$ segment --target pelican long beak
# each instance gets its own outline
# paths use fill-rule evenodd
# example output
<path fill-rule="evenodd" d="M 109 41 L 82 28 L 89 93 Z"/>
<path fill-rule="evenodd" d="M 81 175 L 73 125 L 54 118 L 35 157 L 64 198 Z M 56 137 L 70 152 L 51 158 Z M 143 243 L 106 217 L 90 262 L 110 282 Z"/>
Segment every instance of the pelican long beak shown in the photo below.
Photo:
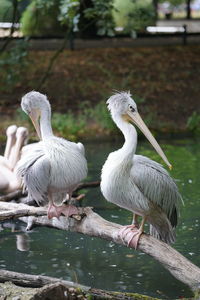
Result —
<path fill-rule="evenodd" d="M 164 161 L 166 163 L 170 170 L 172 169 L 172 165 L 169 162 L 167 158 L 159 145 L 156 140 L 153 136 L 148 128 L 143 121 L 138 112 L 133 112 L 135 113 L 129 112 L 127 112 L 128 116 L 128 119 L 138 126 L 138 127 L 143 133 L 152 145 L 154 148 Z"/>
<path fill-rule="evenodd" d="M 30 114 L 29 115 L 32 122 L 34 126 L 38 136 L 41 141 L 42 139 L 40 127 L 39 120 L 39 112 L 35 110 L 32 110 Z"/>

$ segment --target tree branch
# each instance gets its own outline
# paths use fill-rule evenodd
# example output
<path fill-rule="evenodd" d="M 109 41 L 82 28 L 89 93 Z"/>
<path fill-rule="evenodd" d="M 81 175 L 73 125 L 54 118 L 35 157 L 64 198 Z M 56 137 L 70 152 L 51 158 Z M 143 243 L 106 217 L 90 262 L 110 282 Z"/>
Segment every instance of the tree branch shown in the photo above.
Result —
<path fill-rule="evenodd" d="M 57 278 L 47 276 L 26 274 L 4 270 L 0 268 L 0 282 L 4 282 L 8 281 L 14 283 L 15 285 L 13 288 L 16 290 L 16 285 L 18 286 L 27 287 L 37 289 L 43 287 L 45 287 L 36 292 L 35 297 L 31 298 L 32 299 L 80 299 L 103 299 L 129 300 L 142 299 L 151 300 L 155 299 L 150 297 L 146 296 L 139 295 L 134 293 L 128 293 L 109 291 L 88 287 L 80 284 L 69 281 L 64 280 Z M 59 290 L 52 295 L 47 293 L 55 288 L 58 289 L 63 287 L 67 289 L 67 293 L 68 297 L 62 297 L 62 294 L 66 295 L 66 293 L 59 294 Z M 8 296 L 12 298 L 12 293 L 11 295 L 8 289 Z M 23 292 L 24 298 L 26 294 L 23 290 Z M 8 286 L 5 286 L 6 291 Z M 3 299 L 7 299 L 6 297 Z M 68 296 L 71 295 L 72 297 Z"/>
<path fill-rule="evenodd" d="M 33 207 L 23 204 L 5 203 L 1 202 L 0 205 L 0 220 L 11 219 L 11 218 L 20 217 L 20 219 L 28 224 L 27 230 L 31 229 L 35 226 L 46 226 L 58 229 L 71 231 L 81 233 L 87 235 L 101 238 L 112 241 L 115 243 L 123 245 L 127 245 L 128 241 L 123 241 L 121 238 L 119 233 L 123 226 L 115 223 L 110 222 L 104 219 L 96 213 L 93 212 L 91 208 L 78 208 L 79 213 L 78 217 L 76 214 L 73 218 L 61 217 L 59 219 L 55 218 L 49 220 L 46 216 L 46 207 Z M 170 246 L 161 241 L 158 240 L 151 236 L 143 233 L 139 241 L 138 250 L 139 250 L 151 256 L 158 261 L 175 277 L 190 287 L 194 291 L 200 290 L 200 269 Z"/>
<path fill-rule="evenodd" d="M 0 202 L 7 202 L 15 199 L 15 200 L 20 198 L 21 197 L 25 196 L 28 194 L 24 194 L 23 195 L 22 190 L 16 190 L 16 191 L 9 193 L 0 197 Z"/>
<path fill-rule="evenodd" d="M 66 46 L 68 39 L 68 35 L 66 35 L 66 36 L 63 40 L 63 42 L 59 49 L 54 53 L 49 62 L 48 66 L 41 79 L 36 89 L 36 90 L 40 90 L 42 86 L 43 86 L 49 75 L 56 60 L 61 53 L 62 53 Z"/>
<path fill-rule="evenodd" d="M 82 189 L 90 187 L 99 187 L 100 185 L 100 181 L 95 181 L 91 182 L 83 182 L 79 184 L 75 191 L 76 192 Z"/>

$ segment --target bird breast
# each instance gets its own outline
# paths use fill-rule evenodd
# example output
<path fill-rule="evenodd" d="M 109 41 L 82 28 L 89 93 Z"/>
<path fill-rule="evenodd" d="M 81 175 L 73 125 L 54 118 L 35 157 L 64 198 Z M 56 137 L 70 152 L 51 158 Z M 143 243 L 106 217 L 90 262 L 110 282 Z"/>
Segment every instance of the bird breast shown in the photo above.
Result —
<path fill-rule="evenodd" d="M 140 215 L 144 215 L 145 211 L 149 210 L 148 200 L 144 201 L 141 201 L 141 198 L 144 198 L 140 191 L 134 183 L 130 173 L 133 165 L 132 161 L 128 158 L 122 160 L 118 159 L 115 152 L 110 154 L 107 160 L 102 169 L 101 182 L 101 189 L 102 193 L 107 200 L 108 201 L 113 203 L 117 205 Z"/>
<path fill-rule="evenodd" d="M 53 138 L 44 140 L 44 151 L 50 162 L 51 167 L 50 178 L 50 184 L 51 188 L 55 188 L 59 190 L 66 189 L 67 186 L 70 189 L 77 185 L 77 184 L 87 176 L 87 164 L 86 160 L 84 156 L 77 145 L 77 144 L 67 141 L 61 138 Z"/>

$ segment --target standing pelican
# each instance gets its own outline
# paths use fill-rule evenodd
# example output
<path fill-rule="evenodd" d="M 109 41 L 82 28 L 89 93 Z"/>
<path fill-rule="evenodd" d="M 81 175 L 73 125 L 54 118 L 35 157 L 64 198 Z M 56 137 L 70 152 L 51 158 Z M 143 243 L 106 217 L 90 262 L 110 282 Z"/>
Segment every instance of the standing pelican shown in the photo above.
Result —
<path fill-rule="evenodd" d="M 28 191 L 29 197 L 35 200 L 40 205 L 45 203 L 46 195 L 49 201 L 48 218 L 58 217 L 62 214 L 68 216 L 78 211 L 75 207 L 64 205 L 56 206 L 54 202 L 56 194 L 60 192 L 67 194 L 70 200 L 73 191 L 77 186 L 87 175 L 87 163 L 84 154 L 84 146 L 80 143 L 74 143 L 53 135 L 51 124 L 51 108 L 46 96 L 36 91 L 33 91 L 26 94 L 22 99 L 21 106 L 25 113 L 27 113 L 31 119 L 35 127 L 37 133 L 41 141 L 34 146 L 33 150 L 26 151 L 19 163 L 17 168 L 20 175 L 23 179 L 24 184 Z"/>
<path fill-rule="evenodd" d="M 134 213 L 133 224 L 125 227 L 120 236 L 124 239 L 126 235 L 130 237 L 128 244 L 132 244 L 136 248 L 140 236 L 143 231 L 145 220 L 150 224 L 150 234 L 168 243 L 175 242 L 175 234 L 174 230 L 177 224 L 178 213 L 178 203 L 181 198 L 176 185 L 165 169 L 158 163 L 144 156 L 135 154 L 137 143 L 137 132 L 134 126 L 128 122 L 130 121 L 137 125 L 144 134 L 167 165 L 171 168 L 170 164 L 160 147 L 142 120 L 137 110 L 136 104 L 128 92 L 121 92 L 110 97 L 107 102 L 110 111 L 114 122 L 123 133 L 125 140 L 123 147 L 115 152 L 110 153 L 102 169 L 101 182 L 101 190 L 104 196 L 109 201 Z M 142 216 L 142 221 L 139 230 L 137 222 L 138 216 Z"/>

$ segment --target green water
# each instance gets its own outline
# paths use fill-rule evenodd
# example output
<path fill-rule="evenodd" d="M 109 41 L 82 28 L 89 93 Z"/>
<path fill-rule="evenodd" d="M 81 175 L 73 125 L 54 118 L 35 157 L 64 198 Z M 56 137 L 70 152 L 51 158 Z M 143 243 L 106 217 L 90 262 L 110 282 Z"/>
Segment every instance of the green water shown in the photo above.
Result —
<path fill-rule="evenodd" d="M 37 228 L 28 233 L 22 233 L 25 229 L 25 224 L 19 222 L 15 223 L 3 223 L 0 235 L 0 268 L 27 273 L 48 275 L 78 282 L 85 285 L 109 290 L 137 292 L 164 299 L 173 299 L 183 296 L 188 297 L 192 295 L 187 287 L 175 279 L 157 262 L 143 253 L 96 238 L 92 238 L 75 233 L 71 233 L 45 228 Z M 200 208 L 200 163 L 200 142 L 194 139 L 178 140 L 159 141 L 173 166 L 172 175 L 176 180 L 186 205 L 181 208 L 181 216 L 177 231 L 177 240 L 174 247 L 195 264 L 200 266 L 199 238 Z M 98 189 L 89 189 L 83 205 L 93 206 L 95 211 L 108 220 L 122 224 L 131 224 L 132 214 L 126 211 L 106 202 Z M 87 157 L 89 166 L 89 173 L 88 180 L 95 180 L 100 178 L 101 167 L 109 152 L 119 147 L 121 143 L 104 143 L 100 144 L 86 144 Z M 148 143 L 141 142 L 137 152 L 156 160 L 161 161 Z"/>

